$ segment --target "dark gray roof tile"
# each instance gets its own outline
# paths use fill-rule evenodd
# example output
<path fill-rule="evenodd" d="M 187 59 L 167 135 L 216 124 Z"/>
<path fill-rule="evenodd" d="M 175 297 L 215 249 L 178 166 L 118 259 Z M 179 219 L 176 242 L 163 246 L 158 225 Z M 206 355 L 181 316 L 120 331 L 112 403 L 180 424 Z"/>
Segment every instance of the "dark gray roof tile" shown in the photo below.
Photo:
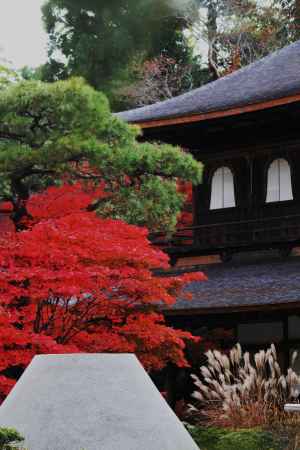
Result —
<path fill-rule="evenodd" d="M 208 281 L 204 282 L 194 282 L 189 285 L 187 290 L 193 293 L 193 300 L 179 299 L 172 308 L 177 310 L 194 309 L 200 310 L 230 308 L 240 308 L 252 306 L 279 305 L 298 302 L 300 307 L 300 257 L 293 257 L 283 260 L 278 257 L 266 260 L 259 260 L 249 263 L 236 261 L 231 263 L 222 263 L 205 266 L 201 268 L 208 277 Z"/>

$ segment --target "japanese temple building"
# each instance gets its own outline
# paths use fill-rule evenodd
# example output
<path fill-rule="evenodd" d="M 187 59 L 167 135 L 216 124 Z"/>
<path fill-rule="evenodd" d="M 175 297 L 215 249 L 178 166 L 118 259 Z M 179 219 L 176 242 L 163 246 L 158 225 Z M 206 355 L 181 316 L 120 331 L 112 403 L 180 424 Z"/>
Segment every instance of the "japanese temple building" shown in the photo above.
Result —
<path fill-rule="evenodd" d="M 193 226 L 188 230 L 178 231 L 171 242 L 163 243 L 175 266 L 174 271 L 202 270 L 208 275 L 209 281 L 193 283 L 190 287 L 194 294 L 194 301 L 179 300 L 176 306 L 165 312 L 172 325 L 194 330 L 223 328 L 231 332 L 234 342 L 239 341 L 244 347 L 255 350 L 274 342 L 279 350 L 283 366 L 288 366 L 292 350 L 300 349 L 300 41 L 240 70 L 192 91 L 166 101 L 120 113 L 119 117 L 130 123 L 137 124 L 143 129 L 143 139 L 179 145 L 191 152 L 204 166 L 203 183 L 193 189 Z M 300 356 L 297 365 L 300 372 Z"/>

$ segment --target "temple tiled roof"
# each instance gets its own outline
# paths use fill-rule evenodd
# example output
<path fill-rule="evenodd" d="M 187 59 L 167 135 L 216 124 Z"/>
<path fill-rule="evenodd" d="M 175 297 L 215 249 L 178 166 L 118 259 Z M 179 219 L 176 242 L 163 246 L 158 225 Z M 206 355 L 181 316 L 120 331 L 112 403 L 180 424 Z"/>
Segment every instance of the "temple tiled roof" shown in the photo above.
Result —
<path fill-rule="evenodd" d="M 167 119 L 228 110 L 300 94 L 300 40 L 252 64 L 233 73 L 192 91 L 174 98 L 147 106 L 115 114 L 127 122 L 136 123 Z"/>
<path fill-rule="evenodd" d="M 204 282 L 194 282 L 189 285 L 188 290 L 193 293 L 193 300 L 179 299 L 176 304 L 171 308 L 174 310 L 203 310 L 203 312 L 230 308 L 237 309 L 242 309 L 248 307 L 258 307 L 270 305 L 275 306 L 293 304 L 299 302 L 300 307 L 300 256 L 283 259 L 278 256 L 270 256 L 263 254 L 255 258 L 244 258 L 244 261 L 237 259 L 229 263 L 212 264 L 199 267 L 208 277 L 208 281 Z"/>

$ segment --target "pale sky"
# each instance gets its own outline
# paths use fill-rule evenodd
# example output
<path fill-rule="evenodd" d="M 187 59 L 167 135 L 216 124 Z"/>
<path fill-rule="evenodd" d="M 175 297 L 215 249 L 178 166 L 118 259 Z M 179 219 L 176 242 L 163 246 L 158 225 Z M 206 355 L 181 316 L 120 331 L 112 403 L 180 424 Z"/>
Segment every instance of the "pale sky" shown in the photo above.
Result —
<path fill-rule="evenodd" d="M 45 0 L 0 0 L 0 59 L 5 59 L 11 62 L 12 67 L 18 69 L 25 65 L 35 67 L 45 62 L 47 55 L 47 35 L 44 30 L 43 27 L 40 9 Z"/>

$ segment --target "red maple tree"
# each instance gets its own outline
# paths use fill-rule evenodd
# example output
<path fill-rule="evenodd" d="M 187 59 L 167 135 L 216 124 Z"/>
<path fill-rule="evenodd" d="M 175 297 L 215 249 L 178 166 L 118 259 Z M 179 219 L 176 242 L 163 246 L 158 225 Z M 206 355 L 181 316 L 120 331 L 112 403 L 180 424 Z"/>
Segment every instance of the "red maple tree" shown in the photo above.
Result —
<path fill-rule="evenodd" d="M 193 193 L 193 187 L 191 183 L 178 181 L 177 186 L 178 191 L 185 196 L 185 203 L 182 211 L 178 219 L 177 225 L 177 229 L 179 229 L 188 228 L 193 226 L 193 215 L 192 211 Z"/>
<path fill-rule="evenodd" d="M 117 220 L 101 219 L 93 212 L 88 212 L 87 208 L 93 201 L 95 194 L 91 188 L 77 184 L 50 188 L 46 191 L 32 196 L 26 205 L 31 217 L 25 230 L 1 236 L 0 242 L 0 397 L 4 397 L 35 354 L 79 352 L 135 352 L 147 369 L 161 369 L 168 361 L 184 367 L 187 363 L 184 355 L 185 339 L 194 339 L 190 333 L 168 327 L 157 307 L 161 305 L 172 305 L 187 281 L 205 279 L 202 273 L 175 277 L 164 277 L 154 276 L 152 268 L 162 269 L 168 267 L 168 256 L 151 245 L 147 237 L 147 230 Z"/>

